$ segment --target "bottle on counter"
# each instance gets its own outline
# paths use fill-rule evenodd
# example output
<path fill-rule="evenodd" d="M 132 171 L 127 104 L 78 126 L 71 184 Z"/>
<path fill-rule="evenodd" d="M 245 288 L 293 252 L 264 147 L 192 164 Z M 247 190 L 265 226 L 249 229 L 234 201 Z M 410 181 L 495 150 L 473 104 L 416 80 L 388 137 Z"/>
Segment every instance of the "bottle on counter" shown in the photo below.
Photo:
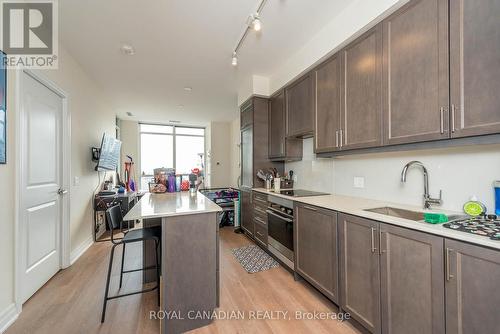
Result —
<path fill-rule="evenodd" d="M 500 181 L 494 181 L 494 185 L 495 199 L 495 213 L 496 215 L 500 215 Z"/>

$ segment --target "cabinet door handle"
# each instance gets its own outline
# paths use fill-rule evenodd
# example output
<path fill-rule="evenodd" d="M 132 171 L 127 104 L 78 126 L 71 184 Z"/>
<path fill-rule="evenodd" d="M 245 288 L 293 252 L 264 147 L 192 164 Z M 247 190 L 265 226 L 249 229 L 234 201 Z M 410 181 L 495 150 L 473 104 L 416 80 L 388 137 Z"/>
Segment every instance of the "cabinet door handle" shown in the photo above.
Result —
<path fill-rule="evenodd" d="M 380 231 L 379 232 L 379 255 L 383 255 L 381 254 L 386 253 L 386 250 L 383 250 L 382 247 L 382 236 L 384 232 Z"/>
<path fill-rule="evenodd" d="M 444 134 L 444 107 L 441 107 L 440 110 L 440 133 L 443 134 Z"/>
<path fill-rule="evenodd" d="M 339 146 L 339 133 L 338 129 L 335 133 L 336 138 L 335 141 L 335 147 L 338 148 Z"/>
<path fill-rule="evenodd" d="M 375 246 L 375 228 L 372 227 L 371 230 L 371 252 L 374 253 L 376 252 L 377 248 Z"/>
<path fill-rule="evenodd" d="M 254 217 L 255 220 L 260 223 L 264 225 L 267 225 L 267 223 L 261 219 L 257 217 Z"/>
<path fill-rule="evenodd" d="M 454 104 L 452 104 L 451 107 L 451 122 L 452 122 L 451 127 L 451 131 L 453 134 L 456 130 L 455 123 L 455 114 L 456 108 Z"/>
<path fill-rule="evenodd" d="M 316 213 L 317 209 L 309 206 L 303 206 L 303 208 L 311 211 L 315 211 Z"/>
<path fill-rule="evenodd" d="M 264 236 L 261 232 L 257 231 L 257 235 L 261 236 L 262 238 Z"/>
<path fill-rule="evenodd" d="M 344 133 L 342 129 L 340 131 L 339 129 L 340 139 L 340 148 L 342 148 L 344 143 L 343 137 Z"/>
<path fill-rule="evenodd" d="M 260 208 L 256 206 L 255 208 L 254 206 L 254 210 L 263 214 L 266 214 L 266 211 L 265 210 Z"/>
<path fill-rule="evenodd" d="M 454 249 L 446 248 L 446 254 L 445 258 L 446 264 L 446 280 L 449 281 L 453 278 L 454 278 L 454 275 L 451 274 L 451 270 L 450 265 L 451 267 L 450 258 L 450 252 L 454 251 L 452 250 Z"/>
<path fill-rule="evenodd" d="M 254 197 L 254 200 L 258 202 L 266 203 L 267 205 L 267 201 L 259 197 Z"/>

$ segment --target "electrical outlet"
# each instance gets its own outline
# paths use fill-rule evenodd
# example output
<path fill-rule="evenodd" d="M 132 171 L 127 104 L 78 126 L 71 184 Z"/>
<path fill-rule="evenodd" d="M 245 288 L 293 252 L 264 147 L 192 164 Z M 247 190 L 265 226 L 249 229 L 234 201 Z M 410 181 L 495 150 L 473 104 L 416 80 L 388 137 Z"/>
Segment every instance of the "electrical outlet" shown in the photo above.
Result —
<path fill-rule="evenodd" d="M 366 178 L 362 177 L 357 176 L 359 177 L 354 177 L 353 184 L 355 188 L 364 188 L 365 186 L 365 179 Z"/>
<path fill-rule="evenodd" d="M 298 179 L 297 174 L 295 174 L 294 173 L 293 178 L 294 183 L 297 183 Z"/>
<path fill-rule="evenodd" d="M 74 186 L 78 186 L 80 184 L 80 180 L 78 176 L 75 176 L 74 179 Z"/>

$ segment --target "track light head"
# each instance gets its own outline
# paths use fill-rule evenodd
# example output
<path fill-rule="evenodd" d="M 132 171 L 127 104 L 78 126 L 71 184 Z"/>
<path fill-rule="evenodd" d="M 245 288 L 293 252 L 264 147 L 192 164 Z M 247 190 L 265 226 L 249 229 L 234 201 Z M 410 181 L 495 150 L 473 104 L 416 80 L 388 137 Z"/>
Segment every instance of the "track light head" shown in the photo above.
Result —
<path fill-rule="evenodd" d="M 236 66 L 238 65 L 238 61 L 236 52 L 233 52 L 232 59 L 232 63 L 231 61 L 232 66 Z"/>
<path fill-rule="evenodd" d="M 255 14 L 252 23 L 253 30 L 258 32 L 260 31 L 262 27 L 260 19 L 258 14 Z"/>

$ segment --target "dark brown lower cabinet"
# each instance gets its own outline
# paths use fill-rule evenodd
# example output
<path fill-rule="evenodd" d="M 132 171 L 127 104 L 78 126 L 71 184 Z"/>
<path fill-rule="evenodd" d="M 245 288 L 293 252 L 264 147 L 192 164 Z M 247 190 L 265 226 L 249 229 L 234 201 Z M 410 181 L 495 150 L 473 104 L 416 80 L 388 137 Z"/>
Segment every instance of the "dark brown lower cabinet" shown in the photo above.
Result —
<path fill-rule="evenodd" d="M 381 297 L 382 333 L 403 333 L 407 334 L 434 333 L 445 333 L 444 282 L 443 238 L 407 229 L 380 223 L 380 243 L 379 252 L 381 256 L 380 266 L 381 270 Z"/>
<path fill-rule="evenodd" d="M 295 271 L 337 304 L 339 300 L 338 291 L 338 268 L 337 235 L 337 213 L 332 211 L 306 205 L 299 204 L 295 206 L 295 226 L 294 230 L 295 236 Z"/>
<path fill-rule="evenodd" d="M 340 257 L 340 293 L 342 309 L 372 333 L 401 333 L 410 334 L 431 333 L 438 334 L 445 333 L 443 239 L 432 235 L 339 213 Z"/>
<path fill-rule="evenodd" d="M 254 234 L 253 206 L 252 203 L 252 194 L 251 190 L 245 191 L 247 190 L 241 190 L 241 227 L 248 235 L 253 236 Z"/>
<path fill-rule="evenodd" d="M 341 308 L 372 333 L 380 334 L 381 330 L 380 301 L 380 258 L 378 250 L 378 231 L 379 223 L 358 217 L 343 214 L 339 214 L 338 217 L 340 226 L 339 230 L 340 244 L 340 288 Z"/>
<path fill-rule="evenodd" d="M 500 333 L 499 317 L 500 313 L 500 252 L 451 240 L 445 240 L 446 274 L 446 322 L 447 334 L 470 333 Z"/>

